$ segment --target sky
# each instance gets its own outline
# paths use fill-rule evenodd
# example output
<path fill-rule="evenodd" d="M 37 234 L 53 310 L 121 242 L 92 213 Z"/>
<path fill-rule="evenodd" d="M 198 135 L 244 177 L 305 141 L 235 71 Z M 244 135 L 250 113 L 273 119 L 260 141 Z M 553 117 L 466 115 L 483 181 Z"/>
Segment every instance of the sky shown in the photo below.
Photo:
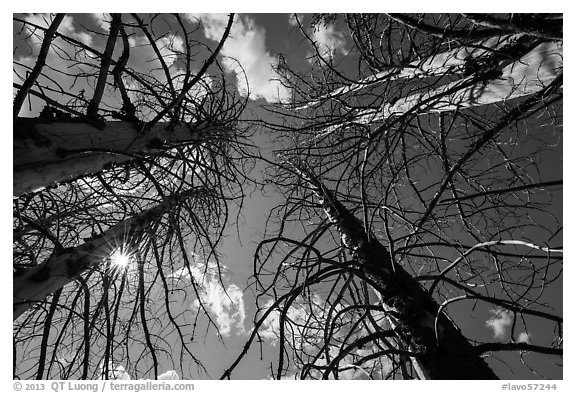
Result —
<path fill-rule="evenodd" d="M 212 333 L 196 345 L 197 355 L 203 362 L 212 378 L 218 378 L 239 353 L 248 335 L 255 310 L 253 293 L 244 289 L 252 272 L 253 253 L 265 223 L 268 210 L 278 203 L 278 196 L 271 191 L 263 193 L 256 190 L 246 198 L 242 222 L 238 227 L 240 239 L 237 238 L 236 229 L 231 227 L 222 245 L 222 263 L 226 268 L 223 287 L 213 274 L 202 274 L 203 268 L 193 272 L 194 278 L 203 285 L 202 300 L 212 312 L 222 332 L 223 345 Z M 257 109 L 259 105 L 289 99 L 291 93 L 277 81 L 271 66 L 277 64 L 276 55 L 282 52 L 288 63 L 303 68 L 307 67 L 311 48 L 298 33 L 294 16 L 289 14 L 239 14 L 228 39 L 222 49 L 224 71 L 231 76 L 239 69 L 236 60 L 243 66 L 246 78 L 236 78 L 236 86 L 240 95 L 246 95 L 248 88 L 251 93 L 250 109 L 257 111 L 261 116 L 267 116 Z M 240 379 L 267 379 L 270 374 L 270 356 L 274 357 L 276 349 L 273 332 L 275 324 L 271 321 L 264 325 L 269 329 L 268 334 L 264 333 L 263 361 L 259 360 L 260 354 L 257 344 L 236 370 L 234 377 Z M 322 55 L 344 58 L 349 54 L 351 39 L 340 25 L 309 31 L 310 36 L 323 48 Z M 486 339 L 503 340 L 511 329 L 511 315 L 502 309 L 490 308 L 479 314 L 474 329 L 481 332 Z M 74 15 L 67 17 L 61 28 L 84 42 L 92 42 L 98 38 L 83 31 L 80 25 L 88 26 L 96 31 L 105 27 L 106 15 Z M 221 37 L 227 18 L 226 14 L 189 14 L 186 18 L 189 23 L 201 22 L 198 34 L 213 45 Z M 262 132 L 256 135 L 256 142 L 264 149 L 270 149 L 272 135 Z M 518 332 L 517 340 L 527 342 L 533 341 L 532 332 Z M 134 57 L 141 67 L 147 67 L 145 52 Z M 185 272 L 180 272 L 173 277 L 185 283 L 190 279 Z M 172 37 L 171 45 L 182 46 L 182 41 Z M 136 38 L 133 43 L 135 48 L 139 45 Z M 190 302 L 190 308 L 196 307 L 195 302 Z M 162 372 L 171 373 L 168 366 Z M 15 53 L 25 59 L 27 55 Z M 27 114 L 34 115 L 34 109 Z M 349 378 L 360 377 L 351 374 Z M 310 20 L 305 17 L 305 25 Z M 208 272 L 212 271 L 208 262 Z M 255 171 L 262 170 L 260 165 Z M 180 375 L 180 370 L 173 370 Z"/>
<path fill-rule="evenodd" d="M 226 367 L 230 365 L 239 352 L 248 334 L 255 311 L 252 291 L 245 290 L 251 273 L 254 249 L 261 236 L 269 209 L 278 203 L 278 196 L 271 192 L 262 193 L 258 190 L 253 190 L 246 199 L 240 225 L 236 228 L 230 227 L 221 249 L 223 267 L 226 272 L 223 287 L 215 274 L 204 274 L 202 261 L 193 272 L 195 281 L 201 283 L 201 299 L 218 325 L 222 335 L 223 344 L 210 332 L 204 341 L 200 340 L 195 354 L 204 364 L 209 373 L 208 378 L 218 378 Z M 289 63 L 307 67 L 311 49 L 298 34 L 294 16 L 287 14 L 239 14 L 221 51 L 221 61 L 226 74 L 235 81 L 239 94 L 245 98 L 250 90 L 249 109 L 266 116 L 259 108 L 262 103 L 267 104 L 289 99 L 289 92 L 277 79 L 273 69 L 277 63 L 276 54 L 283 53 Z M 65 17 L 59 30 L 86 44 L 102 49 L 105 43 L 99 32 L 107 32 L 109 18 L 108 14 L 70 14 Z M 185 14 L 184 19 L 192 26 L 200 26 L 196 38 L 214 47 L 221 37 L 228 18 L 227 14 Z M 343 33 L 332 27 L 322 27 L 310 33 L 323 49 L 322 56 L 346 55 L 348 42 Z M 252 351 L 236 371 L 235 378 L 266 379 L 270 374 L 267 361 L 259 361 L 259 351 Z M 142 35 L 130 38 L 131 51 L 130 66 L 143 72 L 153 66 L 148 62 L 153 56 L 151 49 L 141 46 L 146 40 Z M 168 65 L 174 64 L 174 57 L 169 49 L 183 50 L 183 38 L 168 32 L 162 42 L 168 49 L 163 54 Z M 37 49 L 18 44 L 14 56 L 24 63 L 33 64 Z M 263 150 L 270 149 L 273 136 L 258 131 L 255 143 Z M 42 102 L 33 100 L 31 106 L 24 107 L 21 116 L 36 116 L 42 106 Z M 40 25 L 47 25 L 44 15 L 27 15 L 26 19 Z M 190 278 L 185 273 L 177 272 L 174 278 L 185 285 Z M 61 64 L 61 60 L 52 51 L 47 59 L 48 64 Z M 264 345 L 264 352 L 274 352 L 274 342 Z M 251 175 L 258 177 L 263 167 L 260 162 Z M 239 69 L 241 63 L 245 77 L 233 77 Z M 199 307 L 197 300 L 188 305 L 193 309 Z M 84 88 L 81 82 L 73 88 L 79 91 Z M 39 45 L 41 41 L 32 39 L 32 45 Z M 62 86 L 69 82 L 62 78 Z M 209 272 L 215 266 L 209 266 Z M 268 324 L 271 330 L 274 324 Z M 124 367 L 119 360 L 119 367 Z"/>

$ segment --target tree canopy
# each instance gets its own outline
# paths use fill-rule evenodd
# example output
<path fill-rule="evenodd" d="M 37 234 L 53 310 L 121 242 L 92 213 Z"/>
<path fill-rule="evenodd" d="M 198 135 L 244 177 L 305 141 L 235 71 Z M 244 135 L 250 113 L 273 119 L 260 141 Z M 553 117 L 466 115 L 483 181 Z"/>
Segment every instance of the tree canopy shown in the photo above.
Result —
<path fill-rule="evenodd" d="M 252 19 L 240 16 L 106 14 L 92 17 L 93 27 L 76 25 L 68 14 L 14 15 L 14 199 L 13 203 L 14 285 L 14 377 L 25 379 L 113 379 L 125 376 L 157 378 L 170 369 L 187 379 L 215 375 L 231 379 L 248 357 L 263 359 L 274 379 L 494 379 L 512 375 L 558 378 L 562 371 L 562 133 L 563 55 L 562 14 L 323 14 L 286 16 L 294 35 L 307 49 L 306 61 L 296 61 L 288 54 L 264 57 L 272 63 L 275 100 L 256 81 L 250 96 L 255 66 L 231 46 L 261 44 L 254 36 L 262 31 Z M 251 230 L 242 226 L 245 203 L 254 193 L 271 193 L 275 204 L 255 243 L 235 247 L 250 247 L 252 275 L 246 289 L 229 283 L 221 257 L 232 249 L 221 245 L 234 229 L 239 233 Z M 206 371 L 194 348 L 197 338 L 215 335 L 223 341 L 233 326 L 219 314 L 225 312 L 245 320 L 244 297 L 254 299 L 255 309 L 248 308 L 253 324 L 239 327 L 243 344 L 223 370 Z"/>

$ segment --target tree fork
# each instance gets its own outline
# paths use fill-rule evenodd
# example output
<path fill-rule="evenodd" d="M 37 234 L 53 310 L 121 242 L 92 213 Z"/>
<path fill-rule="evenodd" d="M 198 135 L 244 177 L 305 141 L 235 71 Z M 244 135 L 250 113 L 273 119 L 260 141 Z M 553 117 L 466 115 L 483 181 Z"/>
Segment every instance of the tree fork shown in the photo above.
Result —
<path fill-rule="evenodd" d="M 299 176 L 305 180 L 319 199 L 320 203 L 328 218 L 337 228 L 344 244 L 352 253 L 358 264 L 358 268 L 370 283 L 380 299 L 390 322 L 399 339 L 404 343 L 409 351 L 415 353 L 413 359 L 414 365 L 420 379 L 499 379 L 493 371 L 479 355 L 475 349 L 440 308 L 438 304 L 408 272 L 392 260 L 388 251 L 371 233 L 366 234 L 360 221 L 346 209 L 322 183 L 309 170 L 294 166 Z"/>

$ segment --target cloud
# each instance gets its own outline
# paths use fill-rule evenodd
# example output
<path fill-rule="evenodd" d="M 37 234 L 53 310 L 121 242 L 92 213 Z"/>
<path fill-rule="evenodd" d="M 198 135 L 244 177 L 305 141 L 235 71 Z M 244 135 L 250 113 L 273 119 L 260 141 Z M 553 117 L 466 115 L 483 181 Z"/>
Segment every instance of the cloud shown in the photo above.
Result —
<path fill-rule="evenodd" d="M 114 361 L 109 361 L 108 379 L 105 376 L 104 364 L 103 361 L 100 365 L 100 374 L 98 379 L 121 380 L 132 380 L 132 378 L 121 364 L 115 365 Z M 157 380 L 180 380 L 178 373 L 174 370 L 170 370 L 158 375 Z"/>
<path fill-rule="evenodd" d="M 486 321 L 486 326 L 492 329 L 494 334 L 494 338 L 504 338 L 507 330 L 512 324 L 512 314 L 508 311 L 498 307 L 489 311 L 494 315 Z"/>
<path fill-rule="evenodd" d="M 108 379 L 105 375 L 104 362 L 100 363 L 100 376 L 98 379 L 121 380 L 131 380 L 131 377 L 122 365 L 116 365 L 111 359 L 108 364 Z"/>
<path fill-rule="evenodd" d="M 57 30 L 57 32 L 75 39 L 87 45 L 91 45 L 92 41 L 92 36 L 86 32 L 77 32 L 74 26 L 74 20 L 72 16 L 66 15 L 62 20 Z M 29 14 L 23 19 L 29 22 L 33 23 L 42 27 L 49 27 L 52 22 L 52 18 L 47 14 Z M 26 26 L 26 27 L 30 32 L 34 31 L 35 33 L 30 38 L 30 42 L 37 45 L 41 45 L 44 36 L 44 32 L 39 30 L 34 30 L 33 28 Z M 39 46 L 35 49 L 39 52 Z"/>
<path fill-rule="evenodd" d="M 58 29 L 58 32 L 65 34 L 87 45 L 92 45 L 92 37 L 89 33 L 85 32 L 76 32 L 75 28 L 73 24 L 73 20 L 72 16 L 67 15 L 63 19 Z"/>
<path fill-rule="evenodd" d="M 130 59 L 134 61 L 138 65 L 146 69 L 155 69 L 160 67 L 160 62 L 156 54 L 151 46 L 147 37 L 143 35 L 141 36 L 131 36 L 128 40 L 131 50 Z M 155 42 L 164 61 L 168 67 L 171 67 L 177 59 L 178 53 L 184 53 L 184 41 L 180 36 L 172 34 L 168 34 L 155 41 Z"/>
<path fill-rule="evenodd" d="M 183 266 L 168 277 L 178 280 L 189 281 L 193 278 L 198 290 L 199 298 L 194 300 L 191 305 L 191 310 L 196 311 L 199 309 L 201 304 L 209 310 L 215 319 L 220 332 L 224 336 L 229 336 L 234 328 L 237 334 L 245 332 L 244 324 L 245 316 L 245 308 L 244 304 L 243 293 L 239 287 L 233 284 L 229 285 L 225 288 L 222 284 L 218 270 L 218 266 L 214 263 L 210 262 L 207 267 L 204 263 L 195 263 L 189 270 Z"/>
<path fill-rule="evenodd" d="M 339 314 L 338 321 L 327 321 L 330 305 L 317 293 L 313 293 L 310 298 L 299 297 L 288 308 L 284 325 L 285 338 L 303 358 L 308 357 L 317 366 L 324 366 L 340 354 L 345 339 L 348 345 L 361 337 L 366 336 L 374 331 L 372 328 L 368 329 L 366 324 L 359 327 L 355 324 L 358 314 L 348 313 Z M 386 356 L 372 356 L 381 349 L 374 345 L 368 346 L 351 350 L 339 363 L 339 379 L 383 379 L 393 370 L 393 365 Z M 281 312 L 275 308 L 266 318 L 260 328 L 259 336 L 274 346 L 278 343 L 280 332 L 280 322 Z M 324 355 L 324 349 L 317 357 L 312 354 L 325 346 L 323 330 L 334 322 L 338 322 L 331 335 L 332 342 L 328 345 L 328 359 Z M 386 330 L 390 327 L 384 312 L 375 311 L 371 313 L 379 328 Z M 310 369 L 310 378 L 321 378 L 324 370 Z M 331 318 L 345 307 L 340 304 L 335 304 Z M 287 375 L 284 379 L 300 379 L 300 373 Z M 265 311 L 272 306 L 274 300 L 270 300 L 262 307 Z M 355 326 L 355 332 L 350 332 L 351 326 Z M 294 371 L 300 369 L 296 363 Z M 328 377 L 333 380 L 333 373 Z"/>
<path fill-rule="evenodd" d="M 170 370 L 158 376 L 157 380 L 178 380 L 180 379 L 178 373 L 174 370 Z"/>
<path fill-rule="evenodd" d="M 109 13 L 92 13 L 91 16 L 92 18 L 100 29 L 104 31 L 109 31 L 110 27 L 111 17 Z"/>
<path fill-rule="evenodd" d="M 285 334 L 290 335 L 290 340 L 300 343 L 306 350 L 316 346 L 323 341 L 323 331 L 326 325 L 328 314 L 330 307 L 322 297 L 317 293 L 313 293 L 309 299 L 300 297 L 290 305 L 286 313 L 285 330 Z M 267 317 L 261 326 L 260 331 L 260 336 L 269 341 L 273 346 L 277 343 L 279 336 L 281 311 L 275 308 Z M 332 338 L 343 338 L 349 334 L 349 328 L 353 322 L 356 315 L 345 313 L 339 316 L 339 321 L 342 327 L 337 327 L 332 333 Z M 382 311 L 371 311 L 372 319 L 383 329 L 389 329 L 390 327 L 386 314 Z M 333 319 L 335 315 L 345 307 L 341 304 L 335 304 L 331 316 Z M 367 335 L 372 332 L 363 325 L 356 334 L 363 335 Z M 263 307 L 263 311 L 268 309 L 273 305 L 273 300 L 269 300 Z"/>
<path fill-rule="evenodd" d="M 146 73 L 152 70 L 153 74 L 160 66 L 160 63 L 146 36 L 142 35 L 131 35 L 128 39 L 130 47 L 130 66 L 140 72 Z M 185 49 L 183 38 L 176 34 L 166 34 L 155 41 L 162 57 L 170 68 L 176 61 L 179 53 L 183 53 Z M 109 32 L 110 28 L 111 16 L 107 13 L 94 13 L 90 15 L 98 27 L 105 32 Z M 122 44 L 120 38 L 116 45 L 116 50 L 122 49 Z M 166 79 L 163 75 L 153 75 L 162 82 Z"/>
<path fill-rule="evenodd" d="M 291 305 L 286 314 L 289 328 L 286 329 L 285 333 L 290 335 L 291 339 L 300 343 L 306 348 L 310 348 L 319 343 L 323 338 L 321 333 L 323 328 L 322 317 L 325 313 L 325 303 L 318 294 L 313 294 L 310 302 L 300 298 Z M 273 345 L 277 344 L 280 334 L 280 321 L 281 313 L 277 308 L 271 312 L 263 323 L 260 329 L 260 336 L 268 341 Z M 264 306 L 265 311 L 272 306 L 273 302 L 271 299 Z"/>
<path fill-rule="evenodd" d="M 230 285 L 225 289 L 218 283 L 213 281 L 205 284 L 206 292 L 205 298 L 203 299 L 205 303 L 215 315 L 222 335 L 228 336 L 234 325 L 240 332 L 244 332 L 244 323 L 245 315 L 243 298 L 243 294 L 239 287 L 235 285 Z"/>
<path fill-rule="evenodd" d="M 343 33 L 335 30 L 335 26 L 331 25 L 324 26 L 323 24 L 319 24 L 314 30 L 311 35 L 313 40 L 317 45 L 320 56 L 326 60 L 334 58 L 336 53 L 340 53 L 347 56 L 348 52 L 346 48 L 346 40 Z"/>
<path fill-rule="evenodd" d="M 37 80 L 40 85 L 48 87 L 45 91 L 48 97 L 59 102 L 68 102 L 71 97 L 60 95 L 57 91 L 65 91 L 70 93 L 93 90 L 84 78 L 75 78 L 66 74 L 86 74 L 86 68 L 81 64 L 93 62 L 93 58 L 86 51 L 79 51 L 78 48 L 59 38 L 55 38 L 46 58 L 46 65 L 43 69 L 42 74 Z M 15 58 L 13 70 L 13 79 L 15 83 L 22 84 L 29 70 L 35 66 L 42 42 L 44 38 L 44 32 L 24 24 L 26 30 L 22 37 L 13 37 L 18 45 L 30 45 L 31 54 L 27 54 Z M 58 27 L 58 32 L 82 42 L 87 45 L 92 45 L 92 37 L 89 33 L 76 31 L 73 16 L 66 15 Z M 44 105 L 44 101 L 30 94 L 26 103 L 21 109 L 19 116 L 26 117 L 37 116 Z M 23 18 L 28 22 L 47 28 L 53 21 L 49 14 L 28 14 Z M 35 86 L 33 90 L 39 90 Z"/>
<path fill-rule="evenodd" d="M 288 15 L 288 21 L 289 25 L 294 27 L 298 26 L 298 20 L 302 20 L 302 17 L 296 13 L 293 13 Z"/>
<path fill-rule="evenodd" d="M 253 19 L 247 16 L 236 15 L 235 20 L 228 38 L 221 49 L 221 54 L 226 57 L 221 61 L 226 72 L 237 74 L 237 87 L 241 95 L 246 96 L 249 92 L 251 99 L 263 98 L 268 102 L 274 102 L 286 100 L 289 96 L 289 90 L 281 84 L 274 70 L 278 63 L 277 59 L 266 50 L 265 43 L 265 28 L 256 25 Z M 221 39 L 228 20 L 228 14 L 186 14 L 191 23 L 201 22 L 206 38 L 217 41 Z M 241 73 L 243 69 L 245 76 Z"/>
<path fill-rule="evenodd" d="M 516 341 L 519 342 L 526 343 L 530 343 L 531 341 L 530 334 L 527 332 L 521 332 L 518 337 Z"/>

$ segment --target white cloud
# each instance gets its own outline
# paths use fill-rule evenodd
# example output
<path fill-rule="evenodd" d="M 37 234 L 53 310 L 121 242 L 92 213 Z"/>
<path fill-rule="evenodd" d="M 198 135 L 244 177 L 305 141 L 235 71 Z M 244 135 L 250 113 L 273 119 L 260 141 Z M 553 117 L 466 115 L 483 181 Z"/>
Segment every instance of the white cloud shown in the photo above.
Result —
<path fill-rule="evenodd" d="M 89 33 L 85 32 L 76 32 L 75 28 L 73 24 L 73 18 L 67 15 L 63 19 L 58 29 L 58 32 L 68 35 L 87 45 L 92 45 L 92 37 Z"/>
<path fill-rule="evenodd" d="M 105 376 L 104 364 L 103 361 L 100 365 L 100 372 L 99 379 L 120 380 L 132 380 L 132 378 L 121 364 L 115 365 L 114 361 L 109 361 L 108 379 Z M 158 375 L 157 380 L 180 380 L 178 373 L 174 370 L 170 370 Z"/>
<path fill-rule="evenodd" d="M 356 320 L 357 314 L 343 313 L 338 318 L 338 324 L 332 333 L 331 339 L 336 339 L 328 345 L 328 358 L 324 357 L 324 352 L 317 357 L 312 354 L 324 346 L 324 329 L 330 322 L 326 320 L 328 316 L 329 304 L 316 292 L 309 298 L 298 297 L 287 310 L 284 333 L 288 342 L 295 347 L 292 349 L 310 360 L 314 359 L 313 363 L 318 366 L 327 365 L 327 361 L 331 361 L 340 353 L 343 339 L 345 338 L 348 344 L 375 331 L 364 325 L 350 335 L 350 328 Z M 361 349 L 354 349 L 339 361 L 339 379 L 383 379 L 392 371 L 393 365 L 386 356 L 378 356 L 364 361 L 365 357 L 370 357 L 381 348 L 369 345 Z M 268 316 L 260 328 L 260 336 L 275 346 L 279 339 L 281 311 L 275 309 Z M 379 327 L 386 330 L 390 328 L 385 313 L 380 311 L 372 311 L 372 315 Z M 311 378 L 321 378 L 324 370 L 310 369 Z M 341 304 L 336 304 L 333 309 L 332 318 L 344 308 Z M 293 375 L 287 375 L 284 379 L 300 379 L 300 373 Z M 265 311 L 272 306 L 273 301 L 269 300 L 263 307 Z M 333 374 L 329 374 L 329 379 L 333 379 Z M 299 369 L 298 364 L 295 364 L 295 370 Z"/>
<path fill-rule="evenodd" d="M 134 35 L 128 39 L 130 50 L 130 56 L 128 66 L 139 73 L 151 76 L 156 82 L 151 84 L 157 86 L 163 86 L 168 83 L 166 74 L 162 68 L 160 61 L 150 44 L 148 38 L 143 35 Z M 169 73 L 169 77 L 173 84 L 176 92 L 180 91 L 185 72 L 179 69 L 176 62 L 179 54 L 185 51 L 183 38 L 178 35 L 172 34 L 168 34 L 156 40 L 156 44 L 162 57 L 168 68 Z M 140 84 L 124 73 L 123 78 L 125 86 L 128 90 L 128 96 L 134 104 L 143 98 L 138 92 L 145 90 Z M 150 102 L 151 109 L 144 105 L 140 106 L 140 113 L 137 115 L 143 120 L 151 120 L 157 113 L 157 109 L 156 102 Z M 166 97 L 166 89 L 162 93 Z M 146 77 L 142 79 L 150 79 Z"/>
<path fill-rule="evenodd" d="M 492 329 L 494 333 L 494 338 L 504 338 L 507 330 L 512 324 L 512 314 L 508 311 L 498 307 L 489 311 L 494 315 L 486 321 L 486 326 Z"/>
<path fill-rule="evenodd" d="M 202 263 L 196 263 L 191 267 L 189 272 L 187 268 L 181 268 L 169 276 L 174 279 L 186 281 L 190 280 L 190 273 L 198 289 L 199 299 L 195 299 L 191 304 L 191 309 L 196 312 L 199 308 L 201 303 L 209 310 L 215 319 L 220 332 L 224 336 L 228 336 L 235 327 L 237 333 L 244 333 L 244 327 L 245 311 L 243 293 L 239 287 L 233 284 L 229 285 L 225 288 L 221 283 L 217 265 L 211 262 L 207 266 Z"/>
<path fill-rule="evenodd" d="M 315 317 L 324 315 L 324 311 L 325 303 L 318 294 L 313 294 L 311 302 L 300 299 L 293 303 L 288 310 L 286 314 L 289 328 L 285 332 L 308 349 L 323 339 L 322 332 L 323 326 L 322 321 Z M 260 335 L 265 339 L 269 340 L 273 346 L 277 343 L 279 337 L 281 312 L 276 308 L 268 316 L 260 328 Z M 265 310 L 271 307 L 274 301 L 270 300 L 264 306 Z"/>
<path fill-rule="evenodd" d="M 130 66 L 141 72 L 147 72 L 150 70 L 154 70 L 160 67 L 160 63 L 155 52 L 150 45 L 148 38 L 144 35 L 131 35 L 128 39 L 131 51 L 130 54 Z M 177 53 L 183 53 L 185 49 L 183 38 L 175 34 L 168 34 L 163 36 L 155 41 L 161 55 L 168 66 L 171 67 L 177 59 Z M 92 13 L 92 18 L 100 29 L 106 32 L 110 30 L 111 15 L 106 13 Z M 165 76 L 157 75 L 153 72 L 154 76 L 162 82 L 165 81 Z M 121 43 L 116 47 L 122 47 Z"/>
<path fill-rule="evenodd" d="M 78 40 L 79 41 L 87 45 L 91 45 L 92 41 L 92 36 L 86 32 L 77 32 L 74 26 L 74 20 L 72 16 L 66 15 L 62 20 L 57 31 L 62 34 Z M 52 22 L 52 18 L 46 14 L 30 14 L 23 18 L 27 21 L 43 27 L 49 27 Z M 30 39 L 32 43 L 40 45 L 44 37 L 44 33 L 38 30 L 35 30 L 36 35 L 31 36 Z M 30 31 L 34 31 L 33 28 L 25 27 Z M 39 50 L 38 46 L 37 50 Z"/>
<path fill-rule="evenodd" d="M 531 342 L 530 335 L 528 332 L 521 332 L 518 337 L 516 341 L 519 342 L 525 343 L 529 343 Z"/>
<path fill-rule="evenodd" d="M 243 333 L 244 327 L 243 322 L 245 318 L 244 304 L 243 299 L 243 294 L 239 287 L 235 285 L 230 285 L 226 290 L 218 283 L 213 281 L 205 285 L 206 291 L 206 296 L 204 300 L 208 306 L 215 315 L 222 335 L 226 336 L 230 334 L 233 326 Z"/>
<path fill-rule="evenodd" d="M 131 380 L 131 377 L 122 365 L 116 365 L 111 359 L 108 364 L 108 379 L 105 375 L 104 362 L 100 363 L 100 375 L 99 379 L 122 380 Z"/>
<path fill-rule="evenodd" d="M 92 90 L 84 78 L 76 78 L 67 76 L 66 74 L 84 74 L 87 70 L 80 64 L 93 61 L 87 52 L 77 51 L 78 47 L 73 46 L 60 38 L 55 38 L 46 58 L 46 65 L 37 81 L 44 86 L 48 86 L 56 91 L 63 89 L 71 93 L 78 92 L 82 90 L 88 91 Z M 27 54 L 17 58 L 13 68 L 14 69 L 13 78 L 15 83 L 22 84 L 28 71 L 36 64 L 37 58 L 44 36 L 44 32 L 26 25 L 24 30 L 34 34 L 26 38 L 26 43 L 30 45 L 33 54 Z M 78 40 L 87 45 L 92 45 L 92 37 L 89 33 L 76 31 L 73 17 L 68 15 L 64 17 L 58 29 L 59 33 Z M 44 105 L 44 101 L 34 96 L 28 95 L 31 105 L 26 104 L 21 109 L 19 116 L 28 117 L 37 116 Z M 52 22 L 52 17 L 47 14 L 28 14 L 23 18 L 29 22 L 47 28 Z M 57 93 L 47 92 L 47 96 L 62 103 L 68 101 L 70 97 L 63 97 Z M 71 57 L 66 60 L 66 56 Z"/>
<path fill-rule="evenodd" d="M 241 95 L 246 96 L 249 92 L 252 99 L 262 98 L 269 102 L 289 99 L 289 90 L 282 85 L 273 69 L 278 64 L 276 59 L 265 48 L 265 30 L 261 26 L 257 26 L 251 17 L 237 15 L 228 38 L 221 49 L 221 54 L 225 56 L 222 62 L 226 71 L 237 75 L 237 87 Z M 228 14 L 187 14 L 188 19 L 192 22 L 201 21 L 205 36 L 211 40 L 220 41 L 228 21 Z M 242 69 L 246 75 L 241 74 Z"/>
<path fill-rule="evenodd" d="M 109 31 L 110 27 L 111 17 L 109 13 L 93 13 L 91 15 L 96 24 L 104 31 Z"/>
<path fill-rule="evenodd" d="M 298 20 L 302 20 L 301 16 L 295 13 L 289 14 L 288 21 L 289 25 L 294 27 L 298 26 Z"/>
<path fill-rule="evenodd" d="M 130 52 L 130 66 L 139 72 L 146 74 L 151 74 L 153 78 L 162 83 L 166 83 L 166 76 L 164 72 L 161 68 L 161 63 L 153 49 L 150 45 L 148 39 L 144 36 L 134 36 L 129 38 Z M 176 39 L 173 35 L 162 38 L 157 44 L 161 54 L 167 66 L 170 67 L 176 59 L 175 55 L 170 49 L 169 45 L 170 41 L 181 41 L 181 39 Z"/>
<path fill-rule="evenodd" d="M 178 373 L 174 370 L 170 370 L 158 376 L 157 380 L 178 380 L 180 379 Z"/>
<path fill-rule="evenodd" d="M 336 31 L 333 25 L 324 26 L 323 24 L 319 24 L 312 33 L 312 39 L 317 45 L 320 56 L 327 60 L 334 57 L 337 52 L 341 53 L 343 55 L 347 55 L 348 51 L 346 48 L 346 41 L 342 32 Z"/>
<path fill-rule="evenodd" d="M 136 57 L 135 63 L 145 68 L 152 69 L 158 68 L 160 65 L 159 59 L 151 46 L 150 46 L 148 38 L 144 36 L 133 36 L 128 39 L 131 50 L 130 59 L 133 60 L 132 56 Z M 163 59 L 168 67 L 172 66 L 177 59 L 177 54 L 184 52 L 184 41 L 179 35 L 169 34 L 162 37 L 155 42 Z"/>

